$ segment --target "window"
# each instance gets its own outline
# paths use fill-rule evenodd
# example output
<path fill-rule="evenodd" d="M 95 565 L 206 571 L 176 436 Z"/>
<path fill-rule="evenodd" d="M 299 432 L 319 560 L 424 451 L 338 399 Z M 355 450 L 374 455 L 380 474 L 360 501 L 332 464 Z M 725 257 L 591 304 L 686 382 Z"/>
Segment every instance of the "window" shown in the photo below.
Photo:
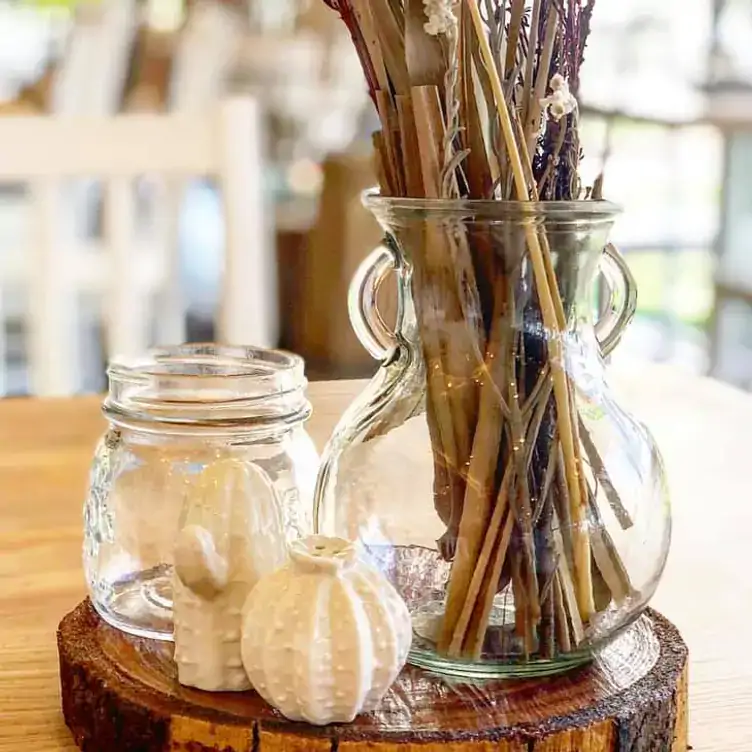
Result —
<path fill-rule="evenodd" d="M 718 232 L 723 160 L 723 138 L 715 128 L 700 122 L 705 106 L 704 82 L 707 78 L 713 19 L 710 0 L 663 0 L 660 4 L 650 0 L 598 0 L 582 78 L 584 177 L 587 182 L 601 171 L 605 172 L 604 197 L 621 204 L 626 211 L 614 230 L 613 240 L 626 255 L 640 288 L 638 319 L 625 342 L 625 350 L 655 359 L 679 361 L 698 371 L 707 368 L 707 332 L 713 309 L 714 249 Z"/>

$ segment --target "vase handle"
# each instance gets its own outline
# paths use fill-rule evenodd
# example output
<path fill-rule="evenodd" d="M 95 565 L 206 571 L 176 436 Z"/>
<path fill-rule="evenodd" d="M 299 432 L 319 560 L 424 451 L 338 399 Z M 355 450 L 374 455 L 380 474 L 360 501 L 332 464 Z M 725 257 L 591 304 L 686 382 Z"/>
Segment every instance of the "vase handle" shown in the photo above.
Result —
<path fill-rule="evenodd" d="M 348 307 L 350 320 L 355 333 L 361 343 L 373 358 L 383 362 L 389 359 L 398 344 L 395 333 L 387 326 L 378 310 L 376 298 L 378 290 L 388 274 L 398 268 L 398 260 L 389 240 L 385 239 L 361 264 L 355 274 L 350 285 L 348 299 Z"/>
<path fill-rule="evenodd" d="M 615 245 L 609 243 L 606 247 L 602 256 L 600 270 L 610 290 L 609 301 L 606 312 L 600 317 L 595 326 L 596 336 L 600 345 L 601 351 L 604 357 L 608 356 L 619 343 L 624 332 L 634 317 L 637 306 L 637 284 L 624 258 Z M 613 306 L 617 294 L 621 294 L 622 302 L 618 307 Z"/>

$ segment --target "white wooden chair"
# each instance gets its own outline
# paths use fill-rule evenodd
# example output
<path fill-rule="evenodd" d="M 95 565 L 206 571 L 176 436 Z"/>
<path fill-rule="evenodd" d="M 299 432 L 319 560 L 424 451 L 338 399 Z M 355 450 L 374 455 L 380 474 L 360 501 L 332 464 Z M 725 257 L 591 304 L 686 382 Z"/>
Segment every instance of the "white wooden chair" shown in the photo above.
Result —
<path fill-rule="evenodd" d="M 168 104 L 170 112 L 184 114 L 202 113 L 215 109 L 226 91 L 226 85 L 237 55 L 237 50 L 245 32 L 235 10 L 213 0 L 199 0 L 190 7 L 186 22 L 179 34 L 173 56 Z M 159 181 L 159 190 L 152 195 L 152 208 L 159 225 L 156 231 L 169 249 L 167 283 L 158 302 L 157 332 L 160 341 L 179 341 L 185 337 L 185 318 L 174 314 L 182 309 L 183 290 L 180 285 L 179 275 L 182 265 L 179 220 L 186 208 L 186 200 L 189 196 L 190 181 L 178 177 Z M 210 257 L 209 263 L 216 260 Z"/>
<path fill-rule="evenodd" d="M 0 117 L 0 181 L 23 181 L 31 185 L 31 218 L 35 231 L 29 254 L 0 254 L 0 289 L 25 284 L 29 298 L 28 353 L 32 392 L 41 395 L 61 395 L 78 391 L 80 381 L 77 371 L 78 333 L 75 324 L 75 294 L 88 290 L 104 296 L 109 355 L 138 353 L 150 344 L 150 300 L 172 281 L 171 250 L 160 243 L 140 247 L 135 240 L 133 179 L 145 174 L 164 176 L 169 180 L 183 180 L 191 176 L 215 176 L 222 190 L 226 233 L 222 302 L 217 329 L 221 341 L 272 347 L 277 341 L 275 262 L 266 221 L 270 218 L 264 201 L 261 120 L 256 102 L 248 98 L 231 98 L 207 114 L 125 115 L 110 117 Z M 83 247 L 73 235 L 60 198 L 59 183 L 65 179 L 99 177 L 105 186 L 105 247 Z M 172 310 L 159 313 L 181 319 L 179 296 L 173 297 Z"/>
<path fill-rule="evenodd" d="M 49 111 L 55 114 L 98 116 L 116 112 L 119 108 L 130 55 L 138 27 L 137 5 L 135 0 L 111 0 L 100 4 L 83 3 L 77 9 L 66 47 L 66 51 L 56 72 L 50 94 Z"/>

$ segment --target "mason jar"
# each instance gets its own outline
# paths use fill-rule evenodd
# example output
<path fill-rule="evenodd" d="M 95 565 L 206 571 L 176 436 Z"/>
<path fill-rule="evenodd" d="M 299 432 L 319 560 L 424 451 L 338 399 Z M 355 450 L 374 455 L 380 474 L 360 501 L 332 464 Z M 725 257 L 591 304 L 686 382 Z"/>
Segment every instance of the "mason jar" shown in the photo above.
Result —
<path fill-rule="evenodd" d="M 91 600 L 98 613 L 110 624 L 134 635 L 167 640 L 172 639 L 172 555 L 179 524 L 192 500 L 201 492 L 201 478 L 211 466 L 233 460 L 250 463 L 269 489 L 280 516 L 282 534 L 289 540 L 311 533 L 310 512 L 318 462 L 317 452 L 303 425 L 311 414 L 302 359 L 286 352 L 201 344 L 158 349 L 133 360 L 115 360 L 108 369 L 109 391 L 102 409 L 110 425 L 96 448 L 84 510 L 84 567 Z"/>

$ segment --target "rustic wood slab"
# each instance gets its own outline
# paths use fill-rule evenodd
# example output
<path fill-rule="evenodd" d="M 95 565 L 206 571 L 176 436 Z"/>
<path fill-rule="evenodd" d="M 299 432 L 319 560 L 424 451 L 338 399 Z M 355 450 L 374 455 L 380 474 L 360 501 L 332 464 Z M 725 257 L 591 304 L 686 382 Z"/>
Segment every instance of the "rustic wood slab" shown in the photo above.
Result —
<path fill-rule="evenodd" d="M 87 599 L 61 621 L 58 633 L 63 712 L 77 744 L 84 750 L 115 752 L 209 751 L 236 752 L 458 752 L 687 752 L 687 649 L 674 626 L 652 610 L 587 667 L 548 679 L 482 683 L 455 682 L 407 667 L 376 712 L 358 717 L 353 724 L 316 727 L 286 721 L 253 692 L 211 694 L 183 687 L 177 684 L 171 644 L 130 637 L 102 622 Z"/>

